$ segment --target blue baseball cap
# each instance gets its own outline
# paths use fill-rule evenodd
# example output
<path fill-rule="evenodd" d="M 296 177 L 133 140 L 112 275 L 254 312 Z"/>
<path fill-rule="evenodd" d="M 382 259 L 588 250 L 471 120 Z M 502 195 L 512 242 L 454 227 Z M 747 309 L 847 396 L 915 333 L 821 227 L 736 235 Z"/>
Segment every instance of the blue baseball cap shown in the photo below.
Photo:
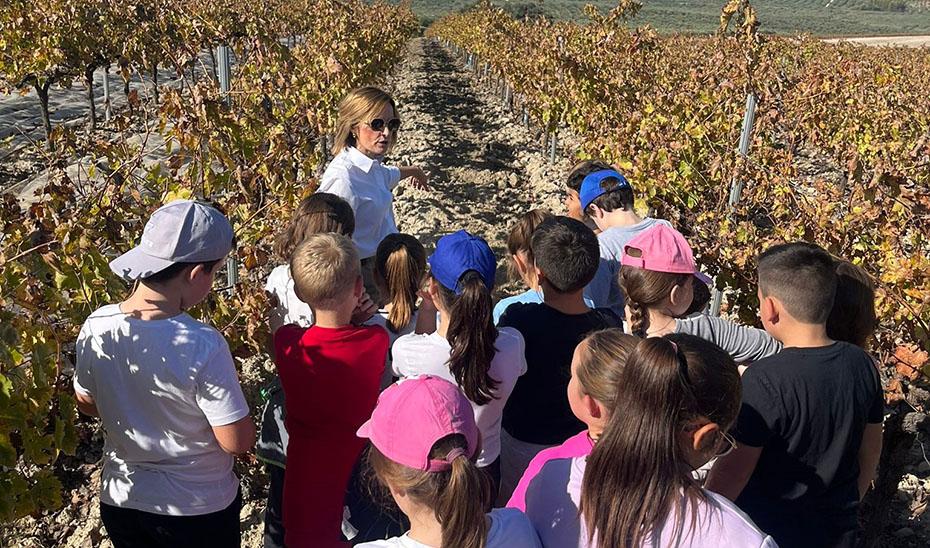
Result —
<path fill-rule="evenodd" d="M 489 290 L 493 288 L 496 270 L 496 259 L 492 250 L 484 239 L 473 235 L 464 230 L 442 237 L 437 243 L 434 253 L 427 259 L 433 276 L 439 283 L 456 294 L 462 294 L 458 282 L 466 272 L 474 270 L 479 274 Z"/>
<path fill-rule="evenodd" d="M 624 188 L 631 188 L 631 186 L 624 176 L 615 170 L 601 170 L 587 175 L 583 180 L 579 192 L 579 198 L 582 206 L 582 210 L 586 210 L 593 201 L 605 193 Z M 617 185 L 613 188 L 605 190 L 601 188 L 600 183 L 607 178 L 614 178 L 618 180 Z"/>

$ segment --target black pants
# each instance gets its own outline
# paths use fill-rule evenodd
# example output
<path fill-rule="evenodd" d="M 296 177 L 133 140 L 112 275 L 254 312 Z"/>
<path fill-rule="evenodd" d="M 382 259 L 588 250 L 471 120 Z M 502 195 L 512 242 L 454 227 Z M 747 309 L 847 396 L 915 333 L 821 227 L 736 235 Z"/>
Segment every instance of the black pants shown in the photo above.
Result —
<path fill-rule="evenodd" d="M 208 514 L 192 516 L 171 516 L 117 507 L 101 503 L 101 519 L 115 548 L 153 548 L 160 547 L 171 548 L 240 547 L 240 520 L 239 516 L 242 504 L 241 492 L 231 504 L 223 510 Z"/>
<path fill-rule="evenodd" d="M 284 548 L 285 530 L 283 524 L 283 515 L 282 510 L 285 469 L 271 464 L 265 466 L 270 479 L 268 499 L 264 515 L 264 548 Z"/>

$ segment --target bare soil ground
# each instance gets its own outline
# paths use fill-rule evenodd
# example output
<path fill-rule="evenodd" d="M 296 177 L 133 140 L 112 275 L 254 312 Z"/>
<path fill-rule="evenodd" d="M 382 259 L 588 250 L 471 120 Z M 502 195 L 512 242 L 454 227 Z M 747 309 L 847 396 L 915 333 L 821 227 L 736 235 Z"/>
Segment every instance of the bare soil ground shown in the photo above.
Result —
<path fill-rule="evenodd" d="M 871 46 L 901 46 L 917 48 L 920 47 L 930 47 L 930 35 L 922 36 L 883 36 L 861 37 L 838 38 L 824 40 L 829 43 L 848 42 Z"/>

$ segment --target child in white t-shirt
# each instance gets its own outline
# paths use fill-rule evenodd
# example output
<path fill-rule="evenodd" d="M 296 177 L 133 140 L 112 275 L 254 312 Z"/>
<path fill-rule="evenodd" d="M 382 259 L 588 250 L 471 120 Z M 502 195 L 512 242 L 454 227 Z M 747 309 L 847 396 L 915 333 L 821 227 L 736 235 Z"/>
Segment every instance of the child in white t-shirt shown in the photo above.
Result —
<path fill-rule="evenodd" d="M 214 276 L 233 246 L 233 230 L 228 220 L 216 209 L 195 201 L 179 200 L 158 208 L 146 225 L 139 245 L 109 263 L 113 272 L 139 284 L 127 300 L 98 309 L 84 322 L 76 344 L 76 366 L 73 384 L 80 411 L 101 418 L 106 435 L 101 478 L 101 518 L 114 545 L 239 545 L 239 482 L 233 471 L 234 455 L 248 451 L 254 443 L 255 431 L 227 343 L 217 330 L 189 316 L 185 310 L 200 303 L 212 289 Z"/>
<path fill-rule="evenodd" d="M 486 514 L 492 498 L 489 479 L 475 464 L 481 442 L 471 403 L 457 386 L 441 378 L 425 375 L 420 377 L 402 380 L 387 388 L 381 395 L 369 421 L 358 430 L 358 436 L 371 440 L 368 459 L 375 475 L 410 521 L 410 530 L 401 536 L 357 545 L 366 548 L 390 547 L 407 548 L 536 548 L 540 546 L 537 534 L 523 513 L 514 509 L 496 509 Z"/>
<path fill-rule="evenodd" d="M 439 239 L 435 253 L 428 258 L 431 269 L 427 294 L 422 305 L 423 314 L 437 308 L 440 316 L 440 326 L 434 333 L 405 335 L 396 341 L 393 351 L 393 370 L 398 377 L 412 377 L 428 373 L 456 383 L 472 403 L 476 419 L 482 435 L 482 450 L 476 463 L 488 472 L 494 481 L 494 494 L 496 498 L 500 482 L 500 433 L 503 410 L 519 376 L 527 371 L 524 342 L 521 333 L 513 328 L 495 328 L 492 317 L 491 296 L 495 281 L 496 259 L 486 241 L 463 230 Z"/>
<path fill-rule="evenodd" d="M 377 249 L 373 266 L 373 278 L 381 296 L 387 303 L 367 323 L 381 325 L 388 331 L 391 347 L 400 337 L 414 332 L 418 315 L 417 302 L 426 271 L 426 251 L 422 244 L 413 236 L 408 234 L 394 233 L 384 238 Z M 392 382 L 392 353 L 389 352 L 385 371 L 384 388 Z"/>

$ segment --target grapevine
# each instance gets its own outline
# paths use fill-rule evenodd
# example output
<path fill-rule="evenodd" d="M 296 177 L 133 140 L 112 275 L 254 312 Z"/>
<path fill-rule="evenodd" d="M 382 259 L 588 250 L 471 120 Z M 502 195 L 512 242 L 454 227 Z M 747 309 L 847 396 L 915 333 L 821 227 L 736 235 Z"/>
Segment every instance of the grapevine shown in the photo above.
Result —
<path fill-rule="evenodd" d="M 638 3 L 625 1 L 606 16 L 591 7 L 587 24 L 538 20 L 518 21 L 485 0 L 468 11 L 440 19 L 426 34 L 473 55 L 512 88 L 521 105 L 548 133 L 565 127 L 581 140 L 578 158 L 604 157 L 625 172 L 642 198 L 641 202 L 682 229 L 727 298 L 728 310 L 746 322 L 756 322 L 755 255 L 779 241 L 810 240 L 866 269 L 876 283 L 880 324 L 872 350 L 884 366 L 885 396 L 892 412 L 885 424 L 885 450 L 873 504 L 878 525 L 866 528 L 872 542 L 902 472 L 898 455 L 912 446 L 915 434 L 927 425 L 930 336 L 930 239 L 926 228 L 930 212 L 930 85 L 930 51 L 898 48 L 868 48 L 847 44 L 827 44 L 808 37 L 771 37 L 759 35 L 756 10 L 745 0 L 732 0 L 724 8 L 717 36 L 660 36 L 647 27 L 633 28 L 624 23 Z M 759 101 L 748 160 L 736 154 L 746 98 L 751 91 Z M 830 178 L 807 172 L 802 160 L 813 155 L 835 166 L 840 176 Z M 744 183 L 742 197 L 732 212 L 727 207 L 730 183 L 737 179 Z"/>
<path fill-rule="evenodd" d="M 213 80 L 186 81 L 182 88 L 163 90 L 153 103 L 158 115 L 144 127 L 162 134 L 171 152 L 164 161 L 146 169 L 138 140 L 123 138 L 86 142 L 67 129 L 45 126 L 56 151 L 47 155 L 50 177 L 37 202 L 24 211 L 16 198 L 4 193 L 0 202 L 0 376 L 0 523 L 61 506 L 61 484 L 54 471 L 60 453 L 73 453 L 77 447 L 76 410 L 69 382 L 77 331 L 87 315 L 101 305 L 121 300 L 131 289 L 108 270 L 108 261 L 134 245 L 149 214 L 167 200 L 189 196 L 213 200 L 231 217 L 236 233 L 240 284 L 230 292 L 218 292 L 195 313 L 222 331 L 237 357 L 263 352 L 267 338 L 262 273 L 270 253 L 271 237 L 301 197 L 315 188 L 315 175 L 323 157 L 322 137 L 333 130 L 335 102 L 354 86 L 378 81 L 399 59 L 418 24 L 409 7 L 348 0 L 213 0 L 209 1 L 145 0 L 128 4 L 109 1 L 14 0 L 0 7 L 0 82 L 7 91 L 32 87 L 47 90 L 112 62 L 125 76 L 167 66 L 182 76 L 205 48 L 227 43 L 239 56 L 229 97 L 223 96 Z M 112 122 L 117 130 L 130 130 L 137 122 L 124 112 Z M 75 155 L 85 159 L 78 174 L 62 168 Z"/>

